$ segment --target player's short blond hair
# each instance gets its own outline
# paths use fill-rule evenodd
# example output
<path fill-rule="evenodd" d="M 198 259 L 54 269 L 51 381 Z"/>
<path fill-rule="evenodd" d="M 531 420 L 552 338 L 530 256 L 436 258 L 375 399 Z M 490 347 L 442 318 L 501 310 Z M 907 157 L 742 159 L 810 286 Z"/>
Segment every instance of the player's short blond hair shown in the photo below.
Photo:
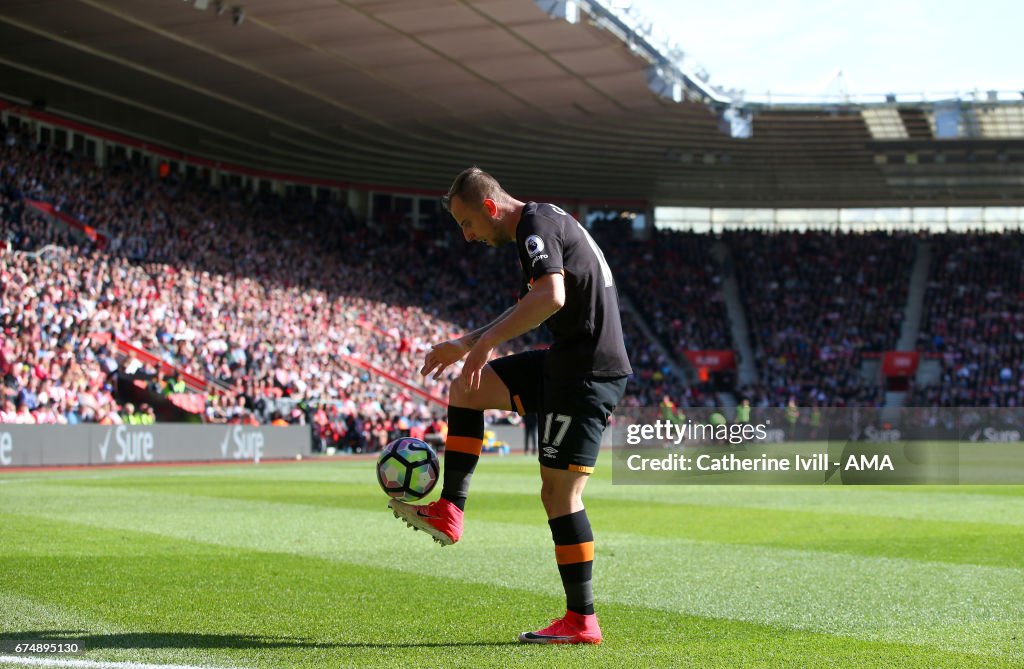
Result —
<path fill-rule="evenodd" d="M 496 201 L 500 201 L 508 196 L 496 179 L 492 176 L 478 167 L 474 166 L 463 170 L 454 180 L 448 192 L 442 199 L 442 204 L 446 211 L 450 211 L 450 203 L 452 198 L 457 196 L 464 202 L 470 206 L 479 207 L 483 205 L 483 201 L 488 198 Z"/>

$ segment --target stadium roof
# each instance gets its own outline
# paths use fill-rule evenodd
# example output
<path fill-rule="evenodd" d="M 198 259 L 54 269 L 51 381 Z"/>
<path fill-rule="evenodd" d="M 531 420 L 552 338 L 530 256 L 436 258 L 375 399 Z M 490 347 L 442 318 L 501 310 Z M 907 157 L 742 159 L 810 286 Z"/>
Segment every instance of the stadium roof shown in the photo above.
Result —
<path fill-rule="evenodd" d="M 600 27 L 586 15 L 576 24 L 550 17 L 532 0 L 250 0 L 238 9 L 208 0 L 5 0 L 0 8 L 0 94 L 195 154 L 287 173 L 434 190 L 444 189 L 459 169 L 475 163 L 495 173 L 513 192 L 597 199 L 644 199 L 653 203 L 725 206 L 1024 203 L 1024 144 L 1019 103 L 994 102 L 981 109 L 959 104 L 952 133 L 939 132 L 933 105 L 891 105 L 881 116 L 852 104 L 751 108 L 753 137 L 737 140 L 722 123 L 723 108 L 695 101 L 673 102 L 655 94 L 648 82 L 652 67 L 625 35 Z"/>

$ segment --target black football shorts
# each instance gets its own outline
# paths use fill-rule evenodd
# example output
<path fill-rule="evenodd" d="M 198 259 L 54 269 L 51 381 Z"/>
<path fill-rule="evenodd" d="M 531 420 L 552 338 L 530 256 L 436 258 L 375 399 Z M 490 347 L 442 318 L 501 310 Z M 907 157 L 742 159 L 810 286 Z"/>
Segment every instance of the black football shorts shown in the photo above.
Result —
<path fill-rule="evenodd" d="M 509 389 L 511 405 L 521 415 L 532 412 L 539 414 L 539 428 L 540 446 L 537 456 L 541 464 L 551 468 L 589 473 L 593 471 L 600 448 L 602 434 L 612 413 L 625 393 L 627 377 L 595 377 L 569 380 L 553 379 L 544 375 L 544 361 L 549 352 L 542 350 L 516 354 L 493 360 L 489 364 Z"/>

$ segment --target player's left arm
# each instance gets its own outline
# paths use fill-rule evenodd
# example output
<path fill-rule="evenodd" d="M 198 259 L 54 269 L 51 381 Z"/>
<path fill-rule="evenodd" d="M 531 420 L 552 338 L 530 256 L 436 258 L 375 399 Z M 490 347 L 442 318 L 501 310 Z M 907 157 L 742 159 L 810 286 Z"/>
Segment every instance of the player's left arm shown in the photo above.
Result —
<path fill-rule="evenodd" d="M 483 369 L 495 348 L 508 341 L 538 327 L 561 308 L 565 302 L 565 286 L 563 273 L 559 271 L 546 273 L 534 281 L 532 288 L 503 319 L 496 322 L 481 335 L 468 354 L 464 362 L 462 373 L 470 389 L 479 389 Z"/>
<path fill-rule="evenodd" d="M 479 340 L 485 332 L 507 317 L 514 310 L 514 306 L 509 308 L 497 318 L 486 325 L 472 332 L 455 339 L 432 346 L 426 355 L 420 373 L 426 376 L 432 373 L 435 380 L 439 379 L 444 370 L 468 354 L 471 349 Z"/>

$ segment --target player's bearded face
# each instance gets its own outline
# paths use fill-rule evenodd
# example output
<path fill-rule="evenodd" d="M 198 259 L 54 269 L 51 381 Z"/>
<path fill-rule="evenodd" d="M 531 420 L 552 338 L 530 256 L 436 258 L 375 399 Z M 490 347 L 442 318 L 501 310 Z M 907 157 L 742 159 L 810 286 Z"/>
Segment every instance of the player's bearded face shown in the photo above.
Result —
<path fill-rule="evenodd" d="M 510 241 L 502 225 L 501 220 L 493 215 L 486 206 L 470 207 L 456 196 L 451 203 L 451 214 L 460 228 L 467 242 L 481 242 L 493 247 L 499 246 Z"/>
<path fill-rule="evenodd" d="M 493 247 L 497 247 L 513 241 L 508 235 L 501 220 L 488 217 L 488 221 L 491 228 L 489 238 L 486 242 Z"/>

